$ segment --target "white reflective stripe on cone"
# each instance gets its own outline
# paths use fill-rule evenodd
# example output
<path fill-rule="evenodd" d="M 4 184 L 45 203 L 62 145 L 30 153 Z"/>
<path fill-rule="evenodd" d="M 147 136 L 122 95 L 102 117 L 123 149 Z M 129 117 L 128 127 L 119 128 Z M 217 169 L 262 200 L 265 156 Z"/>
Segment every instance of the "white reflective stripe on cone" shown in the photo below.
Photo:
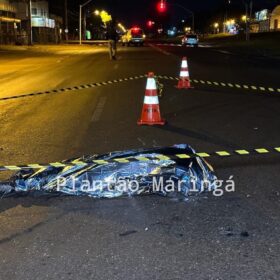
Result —
<path fill-rule="evenodd" d="M 147 84 L 146 89 L 149 90 L 156 90 L 157 89 L 155 79 L 153 78 L 148 78 L 147 80 Z"/>
<path fill-rule="evenodd" d="M 188 68 L 188 65 L 187 60 L 183 60 L 182 63 L 182 68 Z"/>
<path fill-rule="evenodd" d="M 144 100 L 144 104 L 149 105 L 158 105 L 159 103 L 159 101 L 158 96 L 145 96 Z"/>
<path fill-rule="evenodd" d="M 189 77 L 189 71 L 181 71 L 180 73 L 180 77 Z"/>

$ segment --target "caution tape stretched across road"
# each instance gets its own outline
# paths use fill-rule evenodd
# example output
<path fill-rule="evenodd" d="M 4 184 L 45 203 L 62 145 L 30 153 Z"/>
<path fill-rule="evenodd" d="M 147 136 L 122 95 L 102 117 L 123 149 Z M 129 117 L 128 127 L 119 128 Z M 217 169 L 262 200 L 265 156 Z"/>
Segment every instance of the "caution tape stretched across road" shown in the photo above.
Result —
<path fill-rule="evenodd" d="M 76 86 L 46 91 L 31 93 L 29 93 L 13 96 L 4 97 L 0 98 L 0 101 L 4 101 L 23 98 L 51 94 L 56 94 L 70 92 L 87 89 L 92 88 L 101 87 L 124 82 L 136 80 L 143 79 L 147 77 L 146 73 L 145 75 L 139 75 L 123 78 L 100 82 L 87 84 Z M 194 84 L 200 84 L 206 86 L 213 86 L 227 88 L 251 91 L 261 93 L 265 93 L 274 94 L 280 93 L 280 88 L 252 85 L 248 85 L 236 83 L 225 82 L 221 82 L 205 80 L 191 79 L 190 82 Z M 157 79 L 178 81 L 180 79 L 177 77 L 162 75 L 157 75 L 156 77 Z"/>
<path fill-rule="evenodd" d="M 133 76 L 124 78 L 122 78 L 101 82 L 93 83 L 76 86 L 58 89 L 57 89 L 46 91 L 31 93 L 24 94 L 13 96 L 0 98 L 0 102 L 1 101 L 16 99 L 28 97 L 43 95 L 51 94 L 55 94 L 68 92 L 82 90 L 92 88 L 105 86 L 123 82 L 141 79 L 146 77 L 146 75 L 135 75 L 137 76 Z"/>
<path fill-rule="evenodd" d="M 121 158 L 106 160 L 99 159 L 93 160 L 91 162 L 80 159 L 69 162 L 60 162 L 45 164 L 39 164 L 17 165 L 10 165 L 0 166 L 0 171 L 17 171 L 34 169 L 35 170 L 45 169 L 50 167 L 61 168 L 79 166 L 104 165 L 112 163 L 117 163 L 142 162 L 151 160 L 155 160 L 155 158 L 152 159 L 148 157 L 129 157 L 127 158 Z M 195 157 L 208 158 L 212 157 L 227 158 L 233 156 L 246 156 L 259 155 L 276 154 L 280 155 L 280 147 L 276 147 L 274 148 L 269 148 L 243 149 L 228 151 L 223 150 L 210 153 L 205 152 L 201 152 L 190 154 L 179 154 L 170 156 L 168 155 L 159 155 L 155 157 L 159 160 L 182 160 L 189 159 Z"/>
<path fill-rule="evenodd" d="M 191 79 L 190 80 L 191 83 L 204 85 L 221 87 L 228 88 L 237 89 L 241 89 L 255 91 L 265 93 L 280 93 L 280 88 L 271 87 L 263 86 L 251 85 L 235 83 L 225 82 L 221 82 L 205 80 Z M 170 76 L 167 76 L 157 75 L 157 78 L 167 80 L 179 80 L 179 78 Z"/>

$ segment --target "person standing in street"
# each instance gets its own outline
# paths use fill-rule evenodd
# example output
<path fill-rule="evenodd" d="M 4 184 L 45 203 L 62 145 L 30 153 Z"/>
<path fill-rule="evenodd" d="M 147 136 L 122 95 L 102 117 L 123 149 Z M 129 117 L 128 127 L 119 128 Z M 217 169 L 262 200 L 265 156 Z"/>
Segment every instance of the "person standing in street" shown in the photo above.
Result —
<path fill-rule="evenodd" d="M 117 47 L 118 35 L 116 28 L 116 24 L 115 20 L 111 20 L 107 27 L 107 38 L 109 46 L 109 51 L 110 59 L 112 60 L 116 60 Z"/>

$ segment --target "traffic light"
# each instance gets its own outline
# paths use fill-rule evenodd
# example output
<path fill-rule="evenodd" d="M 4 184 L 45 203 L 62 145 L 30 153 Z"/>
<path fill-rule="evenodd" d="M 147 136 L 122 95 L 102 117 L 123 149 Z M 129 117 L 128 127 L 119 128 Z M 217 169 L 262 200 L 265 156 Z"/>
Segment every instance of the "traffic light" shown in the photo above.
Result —
<path fill-rule="evenodd" d="M 166 12 L 167 8 L 166 0 L 160 0 L 162 1 L 158 2 L 157 7 L 157 9 L 159 13 L 163 13 Z"/>
<path fill-rule="evenodd" d="M 150 28 L 152 28 L 155 23 L 156 22 L 151 21 L 153 20 L 148 20 L 150 21 L 147 21 L 147 26 Z"/>

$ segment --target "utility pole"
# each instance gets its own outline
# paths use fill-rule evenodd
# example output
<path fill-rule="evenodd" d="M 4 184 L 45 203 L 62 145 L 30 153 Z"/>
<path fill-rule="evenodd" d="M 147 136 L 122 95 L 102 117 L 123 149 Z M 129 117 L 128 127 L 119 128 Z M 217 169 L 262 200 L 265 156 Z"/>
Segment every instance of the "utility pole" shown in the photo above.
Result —
<path fill-rule="evenodd" d="M 79 5 L 79 43 L 81 46 L 82 42 L 82 8 L 87 5 L 94 0 L 89 0 L 83 4 Z"/>
<path fill-rule="evenodd" d="M 225 7 L 224 23 L 223 24 L 223 33 L 226 33 L 226 23 L 228 19 L 229 9 L 228 7 L 231 5 L 231 0 L 226 0 Z"/>
<path fill-rule="evenodd" d="M 86 20 L 87 12 L 85 8 L 83 19 L 83 32 L 84 30 L 83 35 L 83 39 L 86 40 Z"/>
<path fill-rule="evenodd" d="M 32 0 L 27 0 L 28 16 L 28 27 L 27 25 L 28 31 L 28 44 L 30 47 L 33 43 L 33 39 L 32 26 Z"/>
<path fill-rule="evenodd" d="M 250 22 L 252 17 L 253 5 L 253 0 L 250 0 L 245 2 L 246 19 L 246 41 L 250 41 Z"/>
<path fill-rule="evenodd" d="M 64 25 L 65 31 L 64 29 L 65 35 L 65 39 L 67 43 L 68 40 L 68 35 L 69 31 L 68 26 L 68 0 L 64 0 L 65 18 L 64 16 Z"/>

